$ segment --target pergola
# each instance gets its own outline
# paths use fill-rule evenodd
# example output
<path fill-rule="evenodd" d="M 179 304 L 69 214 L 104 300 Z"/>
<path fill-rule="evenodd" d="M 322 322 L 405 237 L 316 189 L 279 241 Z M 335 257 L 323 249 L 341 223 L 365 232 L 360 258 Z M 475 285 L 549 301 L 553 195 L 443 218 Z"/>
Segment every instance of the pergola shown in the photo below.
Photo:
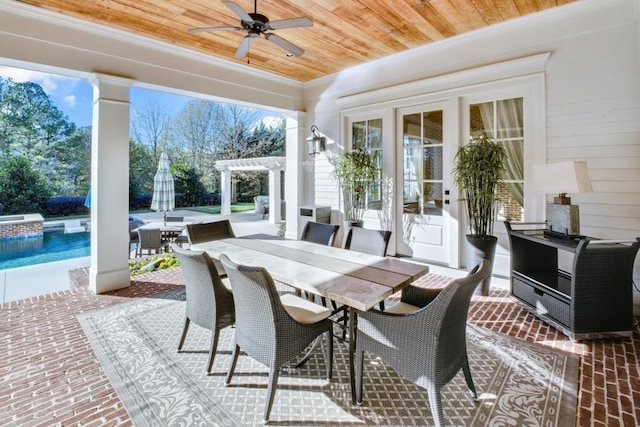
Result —
<path fill-rule="evenodd" d="M 273 224 L 280 223 L 281 217 L 281 172 L 286 170 L 286 157 L 265 157 L 261 158 L 257 158 L 226 160 L 215 161 L 215 168 L 221 172 L 221 214 L 231 214 L 231 173 L 234 171 L 269 171 L 269 222 Z"/>

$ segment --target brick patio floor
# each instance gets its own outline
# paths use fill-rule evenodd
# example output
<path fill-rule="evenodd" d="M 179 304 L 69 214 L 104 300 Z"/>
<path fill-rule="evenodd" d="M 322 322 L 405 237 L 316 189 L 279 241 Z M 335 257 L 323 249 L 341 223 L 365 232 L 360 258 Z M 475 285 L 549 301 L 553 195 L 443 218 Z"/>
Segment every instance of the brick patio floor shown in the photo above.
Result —
<path fill-rule="evenodd" d="M 178 286 L 182 283 L 181 270 L 177 268 L 135 277 L 129 288 L 97 296 L 82 284 L 87 270 L 72 270 L 72 290 L 4 304 L 0 308 L 0 338 L 2 353 L 0 366 L 0 426 L 130 426 L 132 423 L 123 405 L 104 373 L 75 315 L 121 303 L 131 298 L 142 297 Z M 640 333 L 637 322 L 633 337 L 625 339 L 609 339 L 574 343 L 552 328 L 538 321 L 517 304 L 504 290 L 497 290 L 488 297 L 474 297 L 470 310 L 470 322 L 520 339 L 575 353 L 581 357 L 579 396 L 576 426 L 640 426 Z"/>

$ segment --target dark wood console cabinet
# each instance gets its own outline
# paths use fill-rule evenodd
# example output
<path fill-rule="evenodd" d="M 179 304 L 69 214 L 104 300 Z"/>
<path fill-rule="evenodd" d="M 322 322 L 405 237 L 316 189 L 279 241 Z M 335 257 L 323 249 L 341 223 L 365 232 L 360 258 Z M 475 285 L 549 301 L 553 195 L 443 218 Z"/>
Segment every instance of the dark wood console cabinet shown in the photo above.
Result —
<path fill-rule="evenodd" d="M 634 261 L 640 245 L 640 237 L 630 241 L 611 241 L 594 239 L 584 236 L 577 238 L 563 238 L 551 237 L 541 228 L 529 228 L 535 224 L 505 222 L 510 242 L 511 278 L 511 294 L 540 319 L 554 326 L 574 340 L 612 336 L 632 336 L 633 316 L 632 278 Z M 571 272 L 558 269 L 558 251 L 566 251 L 574 255 Z"/>

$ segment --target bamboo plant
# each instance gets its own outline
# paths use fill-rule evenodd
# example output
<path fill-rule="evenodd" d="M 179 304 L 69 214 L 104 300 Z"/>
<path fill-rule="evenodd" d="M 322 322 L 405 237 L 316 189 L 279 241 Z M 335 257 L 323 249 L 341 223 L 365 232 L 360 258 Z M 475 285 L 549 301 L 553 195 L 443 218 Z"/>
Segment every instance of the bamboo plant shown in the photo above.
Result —
<path fill-rule="evenodd" d="M 376 165 L 374 159 L 366 150 L 361 149 L 357 149 L 350 152 L 345 152 L 338 157 L 332 176 L 337 180 L 342 192 L 344 205 L 345 220 L 357 223 L 362 223 L 366 209 L 367 191 L 369 184 L 375 180 Z"/>
<path fill-rule="evenodd" d="M 507 156 L 503 147 L 495 143 L 485 135 L 470 138 L 471 142 L 459 148 L 455 156 L 453 174 L 458 189 L 465 204 L 470 235 L 474 237 L 484 238 L 493 234 L 493 226 L 496 215 L 496 205 L 498 200 L 497 187 L 502 180 Z"/>

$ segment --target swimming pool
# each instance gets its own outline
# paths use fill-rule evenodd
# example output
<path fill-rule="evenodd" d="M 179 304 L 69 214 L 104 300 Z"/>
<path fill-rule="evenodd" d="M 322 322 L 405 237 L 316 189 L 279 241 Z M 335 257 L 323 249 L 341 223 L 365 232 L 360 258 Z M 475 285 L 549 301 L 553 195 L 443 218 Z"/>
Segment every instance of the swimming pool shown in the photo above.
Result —
<path fill-rule="evenodd" d="M 32 237 L 0 241 L 0 270 L 51 262 L 83 257 L 90 255 L 90 232 L 84 232 L 69 234 L 65 234 L 61 231 L 47 231 L 40 237 Z"/>

